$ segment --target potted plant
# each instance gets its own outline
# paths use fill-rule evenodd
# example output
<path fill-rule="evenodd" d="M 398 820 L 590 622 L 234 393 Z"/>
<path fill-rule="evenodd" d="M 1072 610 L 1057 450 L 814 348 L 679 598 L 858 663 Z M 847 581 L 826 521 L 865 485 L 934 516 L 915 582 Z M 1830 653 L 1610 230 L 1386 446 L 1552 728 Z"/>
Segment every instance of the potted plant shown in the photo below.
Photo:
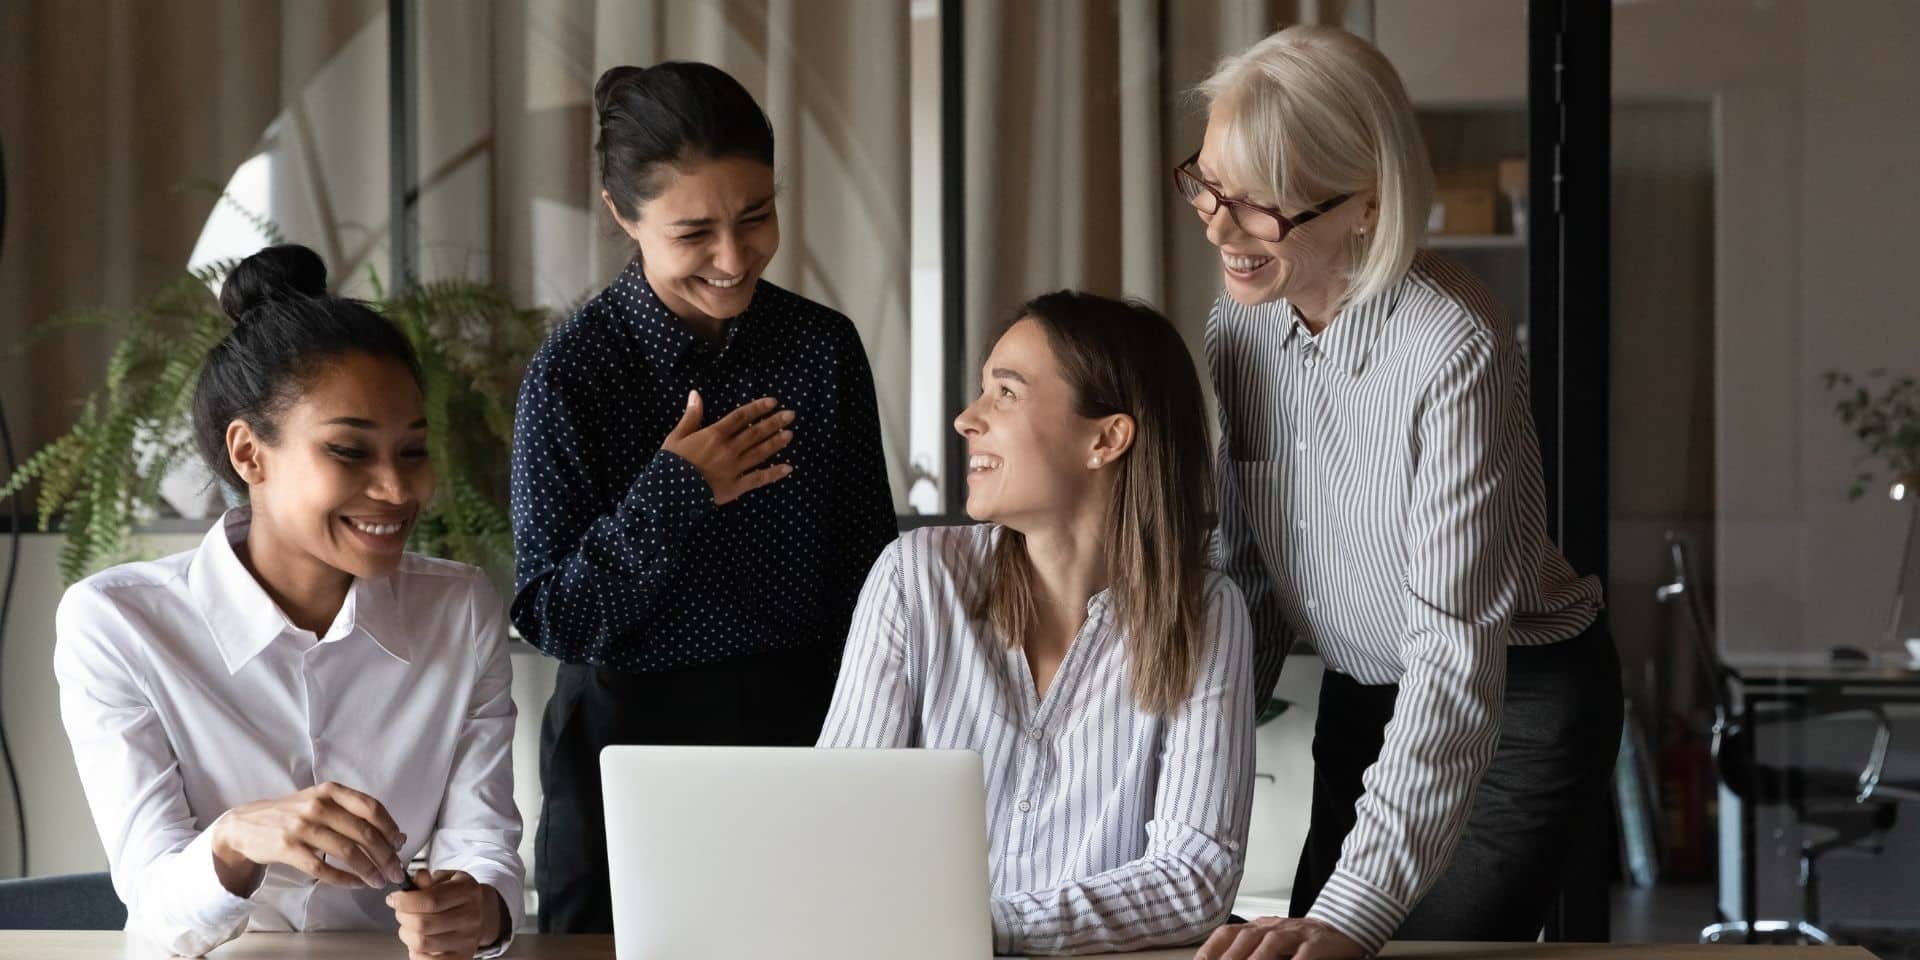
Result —
<path fill-rule="evenodd" d="M 114 340 L 102 384 L 82 402 L 72 428 L 26 459 L 0 487 L 0 497 L 10 496 L 38 480 L 37 519 L 42 530 L 58 527 L 66 537 L 59 564 L 68 583 L 140 553 L 134 531 L 164 513 L 160 486 L 172 470 L 195 457 L 189 428 L 191 397 L 206 355 L 232 327 L 212 292 L 237 261 L 227 261 L 181 275 L 127 309 L 89 309 L 55 318 L 34 329 L 26 343 L 80 329 L 104 329 Z M 414 529 L 411 549 L 484 567 L 499 581 L 511 577 L 513 550 L 507 511 L 507 489 L 514 406 L 523 369 L 549 329 L 549 313 L 519 307 L 494 287 L 463 281 L 434 282 L 388 294 L 374 276 L 372 307 L 392 319 L 412 343 L 421 360 L 430 451 L 439 479 L 438 492 Z"/>
<path fill-rule="evenodd" d="M 1862 447 L 1857 463 L 1863 466 L 1849 490 L 1849 500 L 1858 500 L 1875 480 L 1875 467 L 1885 470 L 1891 483 L 1890 494 L 1894 500 L 1907 500 L 1920 476 L 1920 386 L 1912 375 L 1894 375 L 1883 369 L 1874 369 L 1860 379 L 1842 371 L 1829 371 L 1823 376 L 1829 395 L 1834 397 L 1836 413 Z"/>
<path fill-rule="evenodd" d="M 1885 471 L 1890 499 L 1902 503 L 1906 513 L 1906 529 L 1887 636 L 1895 648 L 1906 642 L 1916 660 L 1920 660 L 1920 604 L 1907 604 L 1908 597 L 1920 599 L 1920 533 L 1920 434 L 1920 385 L 1912 375 L 1897 375 L 1875 368 L 1859 379 L 1844 371 L 1828 371 L 1824 376 L 1827 391 L 1834 399 L 1837 415 L 1862 447 L 1855 464 L 1860 468 L 1849 490 L 1849 500 L 1858 500 L 1876 480 L 1877 471 Z"/>

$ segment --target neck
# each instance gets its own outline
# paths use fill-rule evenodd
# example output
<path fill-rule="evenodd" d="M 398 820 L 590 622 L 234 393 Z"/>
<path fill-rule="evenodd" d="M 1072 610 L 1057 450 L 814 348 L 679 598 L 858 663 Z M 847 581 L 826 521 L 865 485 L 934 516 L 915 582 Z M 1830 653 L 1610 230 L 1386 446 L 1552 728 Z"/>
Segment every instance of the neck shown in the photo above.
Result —
<path fill-rule="evenodd" d="M 723 339 L 728 321 L 710 317 L 654 280 L 643 261 L 641 265 L 642 272 L 654 294 L 682 326 L 695 336 L 704 340 L 716 342 Z"/>
<path fill-rule="evenodd" d="M 1348 290 L 1347 278 L 1352 268 L 1352 263 L 1345 258 L 1339 258 L 1320 275 L 1317 282 L 1300 284 L 1300 289 L 1287 291 L 1286 300 L 1310 332 L 1316 335 L 1328 327 L 1336 318 L 1336 306 Z"/>
<path fill-rule="evenodd" d="M 1288 301 L 1310 333 L 1317 334 L 1327 328 L 1334 318 L 1333 306 L 1344 293 L 1344 284 L 1335 284 L 1327 287 L 1288 295 Z"/>
<path fill-rule="evenodd" d="M 264 523 L 256 510 L 246 540 L 235 547 L 238 557 L 280 609 L 298 628 L 320 634 L 330 627 L 340 611 L 353 580 L 351 575 L 323 563 L 282 542 L 270 523 Z"/>
<path fill-rule="evenodd" d="M 1034 575 L 1034 597 L 1042 623 L 1068 622 L 1077 626 L 1084 617 L 1086 605 L 1091 598 L 1109 585 L 1108 555 L 1102 536 L 1101 511 L 1083 508 L 1077 515 L 1058 523 L 1023 532 L 1026 550 Z M 1097 502 L 1100 498 L 1089 497 L 1085 501 Z"/>

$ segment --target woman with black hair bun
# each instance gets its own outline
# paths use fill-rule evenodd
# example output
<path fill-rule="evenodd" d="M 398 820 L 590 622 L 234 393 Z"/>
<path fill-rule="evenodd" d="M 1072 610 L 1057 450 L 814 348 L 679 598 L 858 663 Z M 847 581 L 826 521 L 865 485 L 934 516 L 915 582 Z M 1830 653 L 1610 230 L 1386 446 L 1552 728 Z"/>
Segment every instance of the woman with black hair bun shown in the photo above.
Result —
<path fill-rule="evenodd" d="M 772 128 L 751 95 L 727 73 L 705 63 L 672 62 L 607 70 L 595 87 L 602 200 L 638 251 L 620 275 L 551 336 L 528 368 L 517 410 L 511 481 L 518 581 L 511 615 L 523 636 L 562 664 L 543 724 L 541 767 L 544 804 L 534 858 L 543 932 L 612 932 L 598 754 L 609 744 L 807 745 L 819 735 L 857 596 L 868 569 L 897 532 L 870 369 L 856 329 L 845 316 L 761 278 L 780 244 Z"/>
<path fill-rule="evenodd" d="M 236 325 L 205 360 L 193 400 L 193 430 L 207 466 L 245 502 L 224 514 L 194 551 L 99 572 L 68 589 L 58 609 L 55 660 L 64 725 L 131 929 L 180 955 L 199 956 L 248 930 L 390 929 L 419 958 L 500 954 L 522 914 L 521 822 L 512 799 L 511 745 L 515 716 L 501 600 L 480 570 L 405 552 L 405 543 L 433 489 L 417 357 L 401 331 L 362 303 L 327 295 L 325 266 L 310 248 L 278 245 L 246 258 L 225 281 L 220 301 Z M 426 855 L 426 870 L 405 873 L 415 855 Z"/>

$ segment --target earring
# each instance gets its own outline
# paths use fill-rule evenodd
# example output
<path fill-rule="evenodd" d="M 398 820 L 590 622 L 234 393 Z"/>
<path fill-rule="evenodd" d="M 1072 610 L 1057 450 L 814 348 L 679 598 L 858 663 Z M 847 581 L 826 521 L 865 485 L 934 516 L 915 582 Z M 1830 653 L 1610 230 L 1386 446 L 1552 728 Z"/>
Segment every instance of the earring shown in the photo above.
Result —
<path fill-rule="evenodd" d="M 1089 461 L 1089 466 L 1093 468 L 1098 468 L 1102 465 L 1103 461 L 1101 457 L 1095 456 Z"/>

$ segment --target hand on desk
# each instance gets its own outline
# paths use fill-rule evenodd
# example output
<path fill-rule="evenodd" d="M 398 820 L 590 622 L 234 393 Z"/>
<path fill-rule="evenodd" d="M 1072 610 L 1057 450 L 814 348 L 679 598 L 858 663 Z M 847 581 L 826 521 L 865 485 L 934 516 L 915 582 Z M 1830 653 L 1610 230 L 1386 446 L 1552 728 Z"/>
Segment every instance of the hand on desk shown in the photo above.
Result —
<path fill-rule="evenodd" d="M 1299 960 L 1363 960 L 1368 954 L 1359 944 L 1320 921 L 1301 918 L 1263 917 L 1244 924 L 1223 926 L 1206 941 L 1196 955 L 1195 960 L 1277 960 L 1287 956 Z"/>
<path fill-rule="evenodd" d="M 421 871 L 415 874 L 416 889 L 390 894 L 385 902 L 395 910 L 400 940 L 408 947 L 410 960 L 469 960 L 482 948 L 498 942 L 506 933 L 502 926 L 509 915 L 500 896 L 492 887 L 478 883 L 471 875 L 460 871 Z"/>
<path fill-rule="evenodd" d="M 266 865 L 280 862 L 330 885 L 380 887 L 403 881 L 406 869 L 396 853 L 406 840 L 393 819 L 377 799 L 330 781 L 281 798 L 237 806 L 217 820 L 212 840 L 216 871 L 223 886 L 237 897 L 250 897 Z M 327 863 L 326 856 L 347 869 Z"/>

